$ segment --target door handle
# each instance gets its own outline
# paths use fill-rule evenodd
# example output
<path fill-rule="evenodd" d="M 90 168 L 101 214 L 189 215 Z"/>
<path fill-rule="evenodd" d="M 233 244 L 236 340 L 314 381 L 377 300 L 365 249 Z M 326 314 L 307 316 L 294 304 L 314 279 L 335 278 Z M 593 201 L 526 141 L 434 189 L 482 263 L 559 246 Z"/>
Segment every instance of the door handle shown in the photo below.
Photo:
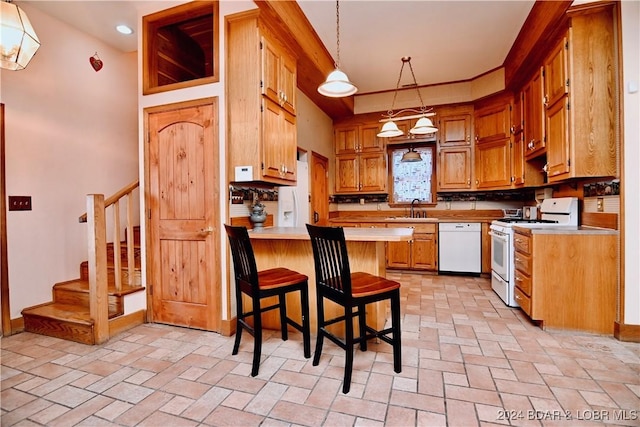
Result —
<path fill-rule="evenodd" d="M 204 228 L 199 230 L 199 234 L 204 235 L 208 234 L 212 234 L 214 230 L 215 229 L 211 226 Z"/>
<path fill-rule="evenodd" d="M 313 216 L 314 223 L 318 223 L 319 221 L 319 213 L 316 211 L 314 211 Z"/>

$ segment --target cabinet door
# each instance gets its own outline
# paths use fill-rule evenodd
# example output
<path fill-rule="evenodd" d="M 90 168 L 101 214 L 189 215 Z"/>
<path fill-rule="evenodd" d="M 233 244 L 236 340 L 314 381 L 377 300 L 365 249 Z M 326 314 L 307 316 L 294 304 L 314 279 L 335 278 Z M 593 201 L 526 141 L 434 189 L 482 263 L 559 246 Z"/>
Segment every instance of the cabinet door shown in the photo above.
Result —
<path fill-rule="evenodd" d="M 529 159 L 539 156 L 545 153 L 544 128 L 543 81 L 542 70 L 538 70 L 522 90 L 524 140 L 526 148 L 526 158 Z"/>
<path fill-rule="evenodd" d="M 553 181 L 564 178 L 564 175 L 570 172 L 570 142 L 568 118 L 569 101 L 569 97 L 564 97 L 548 108 L 546 112 L 546 125 L 548 138 L 547 145 L 547 172 L 549 181 Z"/>
<path fill-rule="evenodd" d="M 386 191 L 388 177 L 386 163 L 386 153 L 368 153 L 359 155 L 359 190 L 363 192 L 382 192 Z"/>
<path fill-rule="evenodd" d="M 471 145 L 471 114 L 460 114 L 458 115 L 449 115 L 440 117 L 438 124 L 438 142 L 440 147 L 444 147 L 464 145 Z"/>
<path fill-rule="evenodd" d="M 497 105 L 483 108 L 475 113 L 476 139 L 476 144 L 481 143 L 489 142 L 497 140 L 503 140 L 509 137 L 510 133 L 510 103 L 502 103 Z"/>
<path fill-rule="evenodd" d="M 262 93 L 270 99 L 275 102 L 290 113 L 295 114 L 295 96 L 297 83 L 296 66 L 295 59 L 283 48 L 278 44 L 270 42 L 268 38 L 261 37 L 262 49 Z"/>
<path fill-rule="evenodd" d="M 511 129 L 512 133 L 511 152 L 511 179 L 513 187 L 519 187 L 525 185 L 525 160 L 524 135 L 522 131 L 522 96 L 517 96 L 514 98 L 513 107 L 511 113 Z"/>
<path fill-rule="evenodd" d="M 510 139 L 504 139 L 488 143 L 476 144 L 475 151 L 475 166 L 474 170 L 476 178 L 476 186 L 478 189 L 483 188 L 504 188 L 509 187 L 511 182 L 510 165 Z"/>
<path fill-rule="evenodd" d="M 288 180 L 291 181 L 296 181 L 296 128 L 295 117 L 282 109 L 279 105 L 267 98 L 264 98 L 263 119 L 263 177 L 268 177 Z"/>
<path fill-rule="evenodd" d="M 281 106 L 287 111 L 292 114 L 296 115 L 296 103 L 297 81 L 297 64 L 295 58 L 284 51 L 281 58 L 280 77 L 280 88 L 282 95 Z"/>
<path fill-rule="evenodd" d="M 567 37 L 563 37 L 563 39 L 556 45 L 547 58 L 544 64 L 544 102 L 545 106 L 551 106 L 568 93 L 569 86 L 567 64 L 567 52 L 568 46 Z"/>
<path fill-rule="evenodd" d="M 357 152 L 357 147 L 359 143 L 359 130 L 357 126 L 347 126 L 343 127 L 336 127 L 334 133 L 335 155 L 347 154 L 352 154 Z"/>
<path fill-rule="evenodd" d="M 376 134 L 379 133 L 379 127 L 377 122 L 371 124 L 361 125 L 359 128 L 359 141 L 357 149 L 359 153 L 360 152 L 364 153 L 369 152 L 380 152 L 384 151 L 384 138 L 379 138 Z"/>
<path fill-rule="evenodd" d="M 354 193 L 359 191 L 359 182 L 358 155 L 352 154 L 350 155 L 342 155 L 336 156 L 336 170 L 335 189 L 336 193 Z"/>
<path fill-rule="evenodd" d="M 435 234 L 420 234 L 414 235 L 414 239 L 412 244 L 411 265 L 412 269 L 433 271 L 437 270 L 437 242 Z"/>
<path fill-rule="evenodd" d="M 387 242 L 387 267 L 392 268 L 402 268 L 406 269 L 410 268 L 411 258 L 411 242 Z"/>
<path fill-rule="evenodd" d="M 471 169 L 471 148 L 465 147 L 451 148 L 441 149 L 439 153 L 438 182 L 438 186 L 439 190 L 468 189 L 472 188 Z"/>

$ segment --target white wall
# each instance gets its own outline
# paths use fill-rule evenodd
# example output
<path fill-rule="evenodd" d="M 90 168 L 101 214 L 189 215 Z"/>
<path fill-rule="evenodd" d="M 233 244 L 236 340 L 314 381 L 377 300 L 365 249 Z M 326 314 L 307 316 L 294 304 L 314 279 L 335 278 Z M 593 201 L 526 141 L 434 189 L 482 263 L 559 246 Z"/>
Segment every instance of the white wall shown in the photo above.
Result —
<path fill-rule="evenodd" d="M 623 321 L 627 324 L 640 325 L 640 255 L 640 193 L 638 189 L 640 184 L 640 127 L 638 119 L 640 115 L 640 95 L 637 88 L 640 83 L 640 1 L 621 1 L 623 62 L 623 77 L 624 93 L 623 97 L 624 119 L 623 125 L 624 141 L 624 174 L 622 178 L 625 191 L 624 211 L 625 221 L 624 227 L 625 257 L 625 317 Z M 635 84 L 636 89 L 629 88 Z"/>
<path fill-rule="evenodd" d="M 1 70 L 0 100 L 5 103 L 6 135 L 6 179 L 7 195 L 32 196 L 33 211 L 11 211 L 7 216 L 8 269 L 9 273 L 11 318 L 18 318 L 23 308 L 51 300 L 51 288 L 57 282 L 79 278 L 79 264 L 87 258 L 86 224 L 78 224 L 78 217 L 86 211 L 86 193 L 102 193 L 108 196 L 136 178 L 138 171 L 137 136 L 136 55 L 119 52 L 26 4 L 21 4 L 43 44 L 26 69 L 19 71 Z M 96 73 L 88 60 L 96 51 L 105 64 L 101 71 Z"/>

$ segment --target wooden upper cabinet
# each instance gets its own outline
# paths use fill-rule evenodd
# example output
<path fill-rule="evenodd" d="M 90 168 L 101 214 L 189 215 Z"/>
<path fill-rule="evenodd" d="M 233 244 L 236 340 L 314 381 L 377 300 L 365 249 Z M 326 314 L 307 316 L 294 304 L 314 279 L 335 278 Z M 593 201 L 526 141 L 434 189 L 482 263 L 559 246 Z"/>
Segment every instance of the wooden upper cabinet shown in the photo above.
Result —
<path fill-rule="evenodd" d="M 615 22 L 618 4 L 614 2 L 572 8 L 568 14 L 570 26 L 566 35 L 558 43 L 545 62 L 545 73 L 552 73 L 549 89 L 549 102 L 546 107 L 548 182 L 556 182 L 571 178 L 603 177 L 617 177 L 619 173 L 618 164 L 619 142 L 618 101 L 618 51 Z M 566 78 L 561 77 L 563 69 Z M 566 59 L 558 59 L 564 55 Z"/>
<path fill-rule="evenodd" d="M 296 114 L 296 62 L 292 54 L 277 42 L 272 41 L 267 37 L 263 36 L 261 39 L 262 61 L 262 93 L 275 102 L 290 113 Z"/>
<path fill-rule="evenodd" d="M 523 127 L 526 158 L 530 159 L 544 154 L 546 149 L 544 130 L 544 115 L 543 92 L 543 72 L 541 67 L 534 74 L 523 88 L 521 92 L 523 112 Z"/>
<path fill-rule="evenodd" d="M 265 182 L 271 184 L 290 185 L 296 182 L 297 135 L 295 111 L 296 66 L 295 59 L 281 42 L 277 32 L 262 19 L 258 9 L 226 16 L 227 29 L 226 90 L 228 128 L 227 132 L 228 176 L 230 182 L 243 181 Z M 247 171 L 237 178 L 236 169 Z"/>
<path fill-rule="evenodd" d="M 464 145 L 471 145 L 471 132 L 472 134 L 471 124 L 472 114 L 470 113 L 461 114 L 441 115 L 437 121 L 438 125 L 438 143 L 440 147 L 444 147 Z"/>
<path fill-rule="evenodd" d="M 481 144 L 476 144 L 474 157 L 475 163 L 474 169 L 476 181 L 475 182 L 477 189 L 486 189 L 509 188 L 511 184 L 511 177 L 510 162 L 511 160 L 509 139 L 503 139 Z"/>
<path fill-rule="evenodd" d="M 569 84 L 567 55 L 568 47 L 568 40 L 565 35 L 551 52 L 544 64 L 544 97 L 543 102 L 546 107 L 553 105 L 564 96 L 568 93 Z"/>
<path fill-rule="evenodd" d="M 498 102 L 481 108 L 475 111 L 474 115 L 475 125 L 475 134 L 476 144 L 491 142 L 497 140 L 501 140 L 508 139 L 511 133 L 510 126 L 510 115 L 509 102 Z"/>
<path fill-rule="evenodd" d="M 472 188 L 472 175 L 471 177 L 472 165 L 471 148 L 467 147 L 453 147 L 439 150 L 438 161 L 438 191 L 461 190 L 468 190 Z"/>
<path fill-rule="evenodd" d="M 335 154 L 348 154 L 372 152 L 384 152 L 384 139 L 376 136 L 379 131 L 378 123 L 372 123 L 370 124 L 351 124 L 339 125 L 334 128 L 334 136 Z"/>

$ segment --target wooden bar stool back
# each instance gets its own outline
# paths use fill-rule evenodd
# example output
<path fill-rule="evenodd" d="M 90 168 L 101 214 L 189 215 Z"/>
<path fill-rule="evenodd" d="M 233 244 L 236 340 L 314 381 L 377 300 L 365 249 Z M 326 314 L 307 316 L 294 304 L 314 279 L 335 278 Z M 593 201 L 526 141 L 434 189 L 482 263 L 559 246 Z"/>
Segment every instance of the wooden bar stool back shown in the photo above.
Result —
<path fill-rule="evenodd" d="M 323 227 L 306 224 L 311 240 L 315 266 L 317 301 L 317 317 L 318 321 L 316 346 L 313 362 L 314 366 L 318 365 L 322 350 L 324 336 L 346 351 L 343 393 L 349 393 L 352 374 L 354 345 L 359 344 L 362 351 L 367 351 L 367 340 L 377 337 L 393 346 L 394 372 L 401 373 L 401 337 L 400 314 L 400 283 L 378 276 L 362 272 L 351 273 L 343 227 Z M 366 304 L 389 300 L 391 307 L 391 327 L 377 331 L 366 324 Z M 345 313 L 331 319 L 325 319 L 324 306 L 325 298 L 343 307 Z M 345 337 L 341 338 L 329 331 L 327 326 L 344 321 Z M 354 316 L 359 320 L 358 337 L 354 336 Z"/>
<path fill-rule="evenodd" d="M 259 369 L 262 345 L 262 324 L 261 313 L 279 308 L 282 339 L 286 341 L 288 337 L 287 324 L 302 332 L 304 357 L 310 358 L 310 331 L 308 285 L 308 276 L 285 268 L 274 268 L 258 272 L 253 249 L 246 226 L 230 226 L 225 224 L 233 259 L 237 314 L 237 330 L 232 354 L 237 355 L 244 328 L 254 337 L 254 350 L 251 376 L 257 376 Z M 302 319 L 300 323 L 287 316 L 286 303 L 286 293 L 300 291 L 300 303 Z M 278 297 L 278 303 L 262 307 L 262 299 L 274 296 Z M 245 309 L 242 294 L 248 295 L 252 302 L 252 306 L 250 310 Z M 252 324 L 246 320 L 251 317 Z"/>

